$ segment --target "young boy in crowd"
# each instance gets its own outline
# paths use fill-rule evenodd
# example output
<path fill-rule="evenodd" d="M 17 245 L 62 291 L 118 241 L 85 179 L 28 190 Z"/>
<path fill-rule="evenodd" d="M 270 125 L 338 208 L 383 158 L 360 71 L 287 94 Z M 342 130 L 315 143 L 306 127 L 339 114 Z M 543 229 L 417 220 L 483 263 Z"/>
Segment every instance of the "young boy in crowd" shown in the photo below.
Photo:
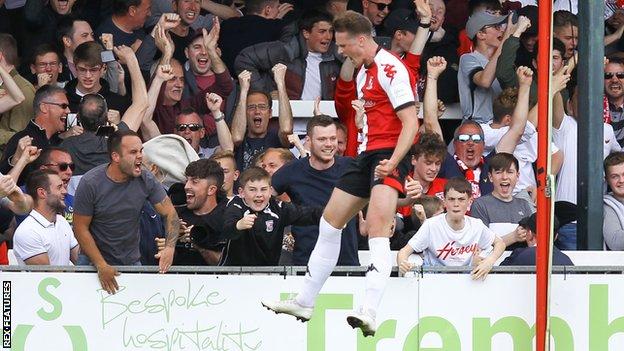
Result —
<path fill-rule="evenodd" d="M 462 178 L 452 178 L 447 181 L 444 191 L 444 204 L 447 212 L 433 217 L 425 221 L 422 226 L 404 248 L 399 251 L 397 259 L 401 275 L 415 267 L 407 258 L 414 252 L 424 256 L 424 264 L 434 266 L 470 266 L 473 258 L 480 250 L 486 250 L 494 246 L 492 253 L 478 264 L 471 273 L 473 279 L 484 279 L 505 249 L 505 245 L 502 240 L 479 220 L 465 215 L 472 201 L 472 187 L 468 181 Z"/>
<path fill-rule="evenodd" d="M 436 196 L 424 195 L 417 199 L 412 207 L 412 221 L 418 220 L 422 224 L 426 219 L 431 218 L 435 216 L 444 212 L 444 204 L 442 200 Z"/>
<path fill-rule="evenodd" d="M 222 265 L 231 266 L 274 266 L 278 264 L 281 251 L 284 228 L 289 225 L 297 225 L 304 226 L 317 224 L 322 214 L 323 208 L 314 208 L 298 206 L 291 203 L 281 202 L 271 196 L 271 178 L 268 172 L 254 165 L 242 173 L 239 179 L 240 183 L 239 193 L 229 202 L 224 215 L 224 237 L 228 242 L 222 261 Z"/>

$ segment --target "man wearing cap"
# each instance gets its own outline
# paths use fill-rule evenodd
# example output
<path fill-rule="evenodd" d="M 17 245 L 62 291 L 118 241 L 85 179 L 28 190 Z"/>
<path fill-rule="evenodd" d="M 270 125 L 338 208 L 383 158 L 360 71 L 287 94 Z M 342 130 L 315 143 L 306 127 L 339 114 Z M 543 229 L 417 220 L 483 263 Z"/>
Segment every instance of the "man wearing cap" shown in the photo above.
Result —
<path fill-rule="evenodd" d="M 470 16 L 466 25 L 466 33 L 473 42 L 474 52 L 462 55 L 459 66 L 458 85 L 463 119 L 471 119 L 481 123 L 487 123 L 493 119 L 492 101 L 502 90 L 495 76 L 497 61 L 501 53 L 503 40 L 510 35 L 510 27 L 505 32 L 503 25 L 508 16 L 496 16 L 484 11 L 479 11 Z"/>

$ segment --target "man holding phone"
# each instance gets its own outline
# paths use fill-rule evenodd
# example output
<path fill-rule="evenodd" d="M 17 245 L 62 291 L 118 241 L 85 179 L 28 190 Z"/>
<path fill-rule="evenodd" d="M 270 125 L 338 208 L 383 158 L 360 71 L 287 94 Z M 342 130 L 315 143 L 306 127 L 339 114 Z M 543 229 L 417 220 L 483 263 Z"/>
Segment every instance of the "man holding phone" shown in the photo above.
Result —
<path fill-rule="evenodd" d="M 127 65 L 131 77 L 133 94 L 132 103 L 120 119 L 118 113 L 109 109 L 106 97 L 96 93 L 90 93 L 83 96 L 77 107 L 77 119 L 84 130 L 82 134 L 70 137 L 63 141 L 62 147 L 68 150 L 76 166 L 73 176 L 80 176 L 96 166 L 109 162 L 109 158 L 107 146 L 107 137 L 117 130 L 128 130 L 137 131 L 147 108 L 147 92 L 144 80 L 142 78 L 138 62 L 134 53 L 130 47 L 122 46 L 115 48 L 115 53 L 123 64 Z"/>
<path fill-rule="evenodd" d="M 76 125 L 77 121 L 75 116 L 78 111 L 79 103 L 86 94 L 98 94 L 105 98 L 109 109 L 117 111 L 123 115 L 129 107 L 129 103 L 127 98 L 111 91 L 109 84 L 104 78 L 105 73 L 107 69 L 102 59 L 102 53 L 105 52 L 100 44 L 95 42 L 91 41 L 79 45 L 74 52 L 73 58 L 76 71 L 76 78 L 68 82 L 65 88 L 69 101 L 71 113 L 67 121 L 67 127 L 70 128 Z"/>

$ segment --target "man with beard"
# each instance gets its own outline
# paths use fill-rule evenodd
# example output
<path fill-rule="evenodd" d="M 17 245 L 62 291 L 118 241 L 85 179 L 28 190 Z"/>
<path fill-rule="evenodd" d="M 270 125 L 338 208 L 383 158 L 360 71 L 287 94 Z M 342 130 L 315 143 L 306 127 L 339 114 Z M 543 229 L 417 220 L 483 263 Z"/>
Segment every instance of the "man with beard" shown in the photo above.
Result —
<path fill-rule="evenodd" d="M 27 191 L 34 201 L 34 207 L 27 218 L 17 227 L 14 237 L 14 251 L 20 264 L 24 265 L 55 265 L 64 266 L 77 262 L 79 247 L 70 225 L 61 214 L 67 206 L 64 201 L 67 191 L 60 177 L 53 170 L 37 170 L 31 174 L 27 184 Z"/>
<path fill-rule="evenodd" d="M 335 185 L 349 164 L 349 159 L 336 155 L 337 147 L 336 125 L 331 117 L 324 115 L 316 115 L 307 123 L 307 136 L 309 140 L 310 156 L 296 160 L 285 165 L 272 175 L 272 186 L 277 194 L 287 193 L 294 204 L 304 206 L 323 206 L 328 202 Z M 293 264 L 299 266 L 307 265 L 311 253 L 318 238 L 318 225 L 311 226 L 293 226 L 292 230 L 295 240 L 293 255 Z M 358 239 L 355 219 L 351 219 L 342 231 L 338 265 L 342 266 L 351 265 L 359 265 L 357 252 L 358 246 Z"/>
<path fill-rule="evenodd" d="M 622 146 L 624 146 L 624 59 L 617 57 L 611 57 L 605 67 L 604 80 L 604 89 L 607 97 L 611 119 L 611 124 L 618 142 Z"/>
<path fill-rule="evenodd" d="M 186 206 L 178 208 L 178 214 L 181 220 L 180 237 L 175 250 L 174 265 L 218 265 L 225 244 L 221 237 L 223 215 L 225 207 L 225 197 L 222 189 L 224 176 L 221 166 L 215 160 L 202 159 L 190 163 L 185 170 L 187 180 L 184 188 L 186 195 Z M 162 247 L 164 239 L 159 239 Z"/>
<path fill-rule="evenodd" d="M 111 135 L 108 140 L 110 163 L 101 165 L 86 173 L 82 178 L 76 191 L 74 219 L 74 231 L 83 251 L 89 259 L 84 258 L 84 264 L 91 262 L 97 269 L 102 288 L 111 294 L 116 292 L 119 288 L 115 278 L 120 273 L 111 265 L 140 265 L 139 236 L 139 226 L 141 210 L 145 202 L 149 201 L 162 218 L 165 225 L 166 246 L 159 256 L 160 273 L 166 272 L 172 263 L 175 245 L 179 234 L 179 220 L 171 201 L 162 186 L 149 171 L 142 168 L 143 148 L 141 140 L 134 131 L 118 131 Z"/>
<path fill-rule="evenodd" d="M 42 151 L 40 155 L 33 163 L 33 168 L 36 170 L 50 170 L 56 173 L 60 177 L 66 192 L 68 191 L 68 185 L 75 168 L 72 158 L 68 151 L 60 147 L 52 146 Z M 70 225 L 73 223 L 73 203 L 74 197 L 72 194 L 66 193 L 64 198 L 65 208 L 60 212 Z"/>

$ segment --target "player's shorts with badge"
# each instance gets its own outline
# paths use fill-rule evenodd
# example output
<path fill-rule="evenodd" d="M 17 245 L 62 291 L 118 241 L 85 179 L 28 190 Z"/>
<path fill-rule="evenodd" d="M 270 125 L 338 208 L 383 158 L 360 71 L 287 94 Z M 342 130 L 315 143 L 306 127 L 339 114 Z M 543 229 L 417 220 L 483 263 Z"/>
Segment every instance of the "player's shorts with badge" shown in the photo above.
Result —
<path fill-rule="evenodd" d="M 382 179 L 375 178 L 374 171 L 379 162 L 385 159 L 390 159 L 394 150 L 392 147 L 387 149 L 382 149 L 362 152 L 354 159 L 352 159 L 346 170 L 337 183 L 336 187 L 352 195 L 362 198 L 369 198 L 373 185 L 384 184 L 390 186 L 398 191 L 400 197 L 404 197 L 404 181 L 409 172 L 411 155 L 406 155 L 399 163 L 393 173 Z"/>

